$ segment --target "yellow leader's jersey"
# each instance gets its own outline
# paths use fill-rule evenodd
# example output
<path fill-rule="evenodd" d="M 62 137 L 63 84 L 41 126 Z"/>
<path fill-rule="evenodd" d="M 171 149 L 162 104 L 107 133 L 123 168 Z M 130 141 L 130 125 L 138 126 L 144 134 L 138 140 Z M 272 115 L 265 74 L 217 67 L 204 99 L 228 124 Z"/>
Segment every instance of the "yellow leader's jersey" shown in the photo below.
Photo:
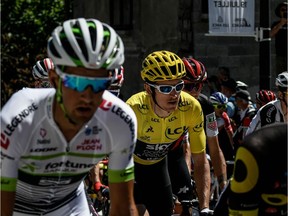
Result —
<path fill-rule="evenodd" d="M 137 142 L 134 154 L 134 161 L 141 164 L 148 165 L 155 164 L 165 158 L 169 151 L 179 145 L 185 137 L 189 137 L 191 152 L 194 153 L 200 153 L 205 151 L 206 143 L 206 139 L 203 126 L 204 122 L 203 114 L 201 106 L 197 99 L 184 92 L 180 92 L 180 98 L 178 108 L 166 118 L 161 118 L 156 115 L 151 104 L 152 97 L 147 94 L 148 93 L 143 91 L 132 96 L 127 100 L 127 104 L 129 104 L 134 111 L 136 115 L 138 123 Z"/>

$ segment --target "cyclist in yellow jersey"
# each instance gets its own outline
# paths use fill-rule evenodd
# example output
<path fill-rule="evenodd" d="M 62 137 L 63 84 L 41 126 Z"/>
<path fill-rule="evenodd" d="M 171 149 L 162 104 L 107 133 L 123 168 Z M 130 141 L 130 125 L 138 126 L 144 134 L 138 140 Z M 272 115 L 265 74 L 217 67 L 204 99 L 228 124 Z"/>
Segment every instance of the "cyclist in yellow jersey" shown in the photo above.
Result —
<path fill-rule="evenodd" d="M 145 82 L 144 86 L 145 90 L 130 97 L 127 102 L 135 112 L 138 121 L 137 142 L 134 153 L 135 169 L 135 182 L 134 193 L 135 201 L 138 206 L 145 206 L 151 216 L 171 216 L 173 205 L 171 184 L 167 168 L 167 156 L 168 152 L 183 144 L 183 137 L 190 140 L 190 146 L 195 165 L 195 177 L 199 199 L 201 209 L 209 207 L 209 198 L 206 202 L 209 193 L 210 177 L 209 164 L 206 158 L 206 141 L 203 126 L 203 115 L 201 107 L 197 99 L 182 91 L 184 84 L 182 79 L 186 74 L 184 63 L 176 54 L 168 51 L 157 51 L 148 55 L 143 61 L 141 74 L 142 78 Z M 189 175 L 188 169 L 184 159 L 179 165 L 179 169 L 183 169 Z M 191 184 L 183 186 L 182 190 L 184 190 L 192 196 Z M 179 177 L 179 182 L 183 179 Z"/>

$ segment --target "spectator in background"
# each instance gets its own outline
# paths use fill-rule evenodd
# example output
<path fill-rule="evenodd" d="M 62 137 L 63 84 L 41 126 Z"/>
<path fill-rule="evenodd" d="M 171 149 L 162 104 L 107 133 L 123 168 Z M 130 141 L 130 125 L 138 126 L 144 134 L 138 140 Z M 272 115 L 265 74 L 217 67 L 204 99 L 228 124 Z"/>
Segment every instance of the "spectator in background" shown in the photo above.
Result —
<path fill-rule="evenodd" d="M 237 81 L 236 82 L 236 91 L 241 90 L 241 89 L 244 90 L 248 90 L 248 88 L 249 86 L 245 83 L 239 80 Z"/>
<path fill-rule="evenodd" d="M 218 128 L 219 133 L 218 134 L 218 139 L 220 147 L 224 155 L 226 161 L 229 160 L 233 160 L 234 158 L 234 153 L 233 132 L 233 128 L 232 128 L 230 119 L 226 112 L 228 100 L 226 96 L 220 92 L 214 92 L 210 97 L 210 101 L 213 105 L 216 117 Z M 227 177 L 229 177 L 228 173 L 227 172 Z"/>
<path fill-rule="evenodd" d="M 210 90 L 210 94 L 214 94 L 212 93 L 217 92 L 221 91 L 221 84 L 229 79 L 230 79 L 230 71 L 228 67 L 226 67 L 220 66 L 217 71 L 217 75 L 213 75 L 207 80 L 208 86 Z"/>
<path fill-rule="evenodd" d="M 227 109 L 227 113 L 229 117 L 236 121 L 235 117 L 237 114 L 237 106 L 236 108 L 234 93 L 235 95 L 236 91 L 237 84 L 235 80 L 231 78 L 230 78 L 227 80 L 222 82 L 221 85 L 221 93 L 222 93 L 228 98 Z"/>
<path fill-rule="evenodd" d="M 240 119 L 236 126 L 236 130 L 233 137 L 235 151 L 243 142 L 244 137 L 252 119 L 256 113 L 256 111 L 254 107 L 251 102 L 251 100 L 250 93 L 246 90 L 240 90 L 236 92 L 235 97 L 236 104 L 240 111 L 239 114 Z"/>
<path fill-rule="evenodd" d="M 276 60 L 276 69 L 275 74 L 276 76 L 283 71 L 287 71 L 287 29 L 288 25 L 287 16 L 287 8 L 288 2 L 286 1 L 281 2 L 283 3 L 278 4 L 278 5 L 275 10 L 275 12 L 276 16 L 280 18 L 280 20 L 276 21 L 272 24 L 270 35 L 271 38 L 275 38 L 275 42 Z"/>

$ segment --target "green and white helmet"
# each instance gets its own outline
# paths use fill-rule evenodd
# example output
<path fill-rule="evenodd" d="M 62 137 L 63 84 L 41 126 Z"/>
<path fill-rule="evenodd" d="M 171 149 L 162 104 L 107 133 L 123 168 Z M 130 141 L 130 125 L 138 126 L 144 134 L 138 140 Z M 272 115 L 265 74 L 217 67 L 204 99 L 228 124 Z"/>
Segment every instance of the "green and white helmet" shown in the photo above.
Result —
<path fill-rule="evenodd" d="M 52 35 L 49 39 L 47 48 L 49 57 L 51 58 L 55 65 L 66 66 L 83 67 L 91 69 L 98 69 L 102 68 L 107 69 L 115 69 L 120 67 L 124 61 L 124 46 L 122 40 L 112 27 L 95 19 L 78 18 L 65 21 L 62 26 L 56 27 L 52 33 Z"/>

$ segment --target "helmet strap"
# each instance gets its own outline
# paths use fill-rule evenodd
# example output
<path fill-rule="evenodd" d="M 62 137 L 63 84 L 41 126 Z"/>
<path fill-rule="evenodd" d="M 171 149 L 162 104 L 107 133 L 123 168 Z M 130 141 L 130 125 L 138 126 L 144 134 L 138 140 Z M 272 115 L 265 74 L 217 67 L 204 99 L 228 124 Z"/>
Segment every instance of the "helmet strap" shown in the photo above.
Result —
<path fill-rule="evenodd" d="M 71 118 L 68 114 L 65 108 L 63 103 L 62 90 L 62 80 L 59 76 L 58 86 L 56 92 L 56 100 L 59 104 L 62 111 L 63 111 L 64 115 L 68 120 L 70 123 L 76 125 L 77 123 L 73 120 Z"/>

